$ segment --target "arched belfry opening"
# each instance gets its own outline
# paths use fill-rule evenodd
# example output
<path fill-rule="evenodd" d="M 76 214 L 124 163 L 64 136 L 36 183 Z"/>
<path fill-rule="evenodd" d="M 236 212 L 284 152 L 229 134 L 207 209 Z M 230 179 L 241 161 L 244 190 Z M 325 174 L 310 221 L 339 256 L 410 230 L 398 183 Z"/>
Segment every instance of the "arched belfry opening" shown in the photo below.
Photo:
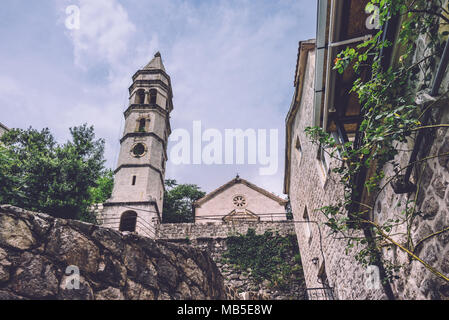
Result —
<path fill-rule="evenodd" d="M 139 89 L 136 93 L 136 104 L 144 104 L 145 100 L 145 93 L 144 89 Z"/>
<path fill-rule="evenodd" d="M 133 211 L 127 211 L 123 213 L 121 217 L 120 222 L 119 230 L 122 231 L 134 232 L 136 231 L 137 217 L 137 213 Z"/>
<path fill-rule="evenodd" d="M 150 104 L 156 104 L 157 100 L 157 91 L 156 89 L 152 89 L 149 91 L 150 99 Z"/>

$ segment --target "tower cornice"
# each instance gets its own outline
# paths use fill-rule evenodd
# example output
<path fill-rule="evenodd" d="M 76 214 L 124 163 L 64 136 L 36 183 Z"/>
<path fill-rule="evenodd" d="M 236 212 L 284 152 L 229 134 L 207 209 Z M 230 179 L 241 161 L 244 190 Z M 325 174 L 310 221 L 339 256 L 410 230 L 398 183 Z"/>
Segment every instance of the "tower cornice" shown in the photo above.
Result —
<path fill-rule="evenodd" d="M 161 170 L 152 165 L 148 163 L 146 164 L 123 164 L 114 170 L 114 174 L 115 174 L 124 168 L 150 168 L 158 173 L 159 176 L 163 187 L 165 182 L 164 177 L 164 175 Z"/>
<path fill-rule="evenodd" d="M 169 93 L 169 97 L 173 99 L 173 95 L 170 83 L 168 85 L 161 80 L 157 79 L 149 79 L 147 80 L 134 80 L 132 85 L 129 88 L 129 94 L 131 94 L 135 87 L 141 87 L 147 85 L 159 85 Z"/>
<path fill-rule="evenodd" d="M 136 71 L 132 78 L 134 82 L 136 79 L 140 74 L 161 74 L 165 76 L 169 82 L 171 82 L 171 78 L 170 77 L 164 70 L 158 69 L 143 69 Z"/>
<path fill-rule="evenodd" d="M 132 104 L 124 111 L 124 115 L 125 119 L 129 116 L 132 111 L 155 110 L 157 111 L 167 118 L 169 118 L 169 111 L 168 111 L 157 104 Z"/>
<path fill-rule="evenodd" d="M 168 157 L 166 149 L 166 143 L 163 138 L 162 138 L 153 132 L 132 132 L 124 135 L 120 140 L 120 144 L 122 144 L 125 140 L 129 138 L 142 137 L 152 137 L 154 138 L 161 143 L 162 142 L 165 159 L 168 159 Z"/>

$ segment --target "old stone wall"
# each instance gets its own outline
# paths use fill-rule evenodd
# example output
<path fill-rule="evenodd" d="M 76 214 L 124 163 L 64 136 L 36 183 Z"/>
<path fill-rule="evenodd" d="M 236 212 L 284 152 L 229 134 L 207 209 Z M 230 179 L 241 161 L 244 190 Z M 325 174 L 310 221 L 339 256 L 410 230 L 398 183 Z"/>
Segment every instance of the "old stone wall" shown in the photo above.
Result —
<path fill-rule="evenodd" d="M 403 194 L 396 194 L 390 184 L 388 183 L 376 201 L 374 213 L 375 220 L 382 223 L 389 219 L 394 219 L 404 216 L 405 203 L 409 202 L 409 209 L 415 208 L 417 214 L 406 223 L 400 225 L 393 230 L 392 234 L 400 234 L 394 238 L 401 243 L 407 243 L 407 238 L 399 235 L 406 235 L 408 227 L 412 242 L 408 245 L 417 256 L 445 275 L 449 275 L 449 238 L 448 199 L 449 173 L 448 156 L 436 157 L 433 156 L 449 152 L 449 133 L 447 128 L 440 128 L 428 133 L 430 139 L 421 148 L 420 158 L 434 157 L 415 166 L 411 180 L 417 187 L 417 191 Z M 384 251 L 385 256 L 396 263 L 404 266 L 399 273 L 399 279 L 393 282 L 393 287 L 398 299 L 449 299 L 449 283 L 435 276 L 419 262 L 411 259 L 403 252 L 394 247 Z M 432 113 L 433 123 L 449 123 L 449 114 L 447 100 L 436 105 Z M 410 152 L 404 152 L 396 159 L 403 166 L 407 166 L 410 158 Z M 394 172 L 390 165 L 385 168 L 386 177 L 394 176 Z M 404 149 L 413 149 L 413 143 L 401 146 Z M 398 202 L 404 205 L 398 206 Z"/>
<path fill-rule="evenodd" d="M 337 177 L 325 170 L 325 166 L 317 157 L 319 147 L 312 143 L 305 133 L 305 128 L 313 125 L 315 51 L 309 51 L 308 56 L 301 101 L 296 115 L 292 125 L 292 144 L 286 147 L 291 148 L 291 168 L 289 197 L 290 197 L 303 268 L 308 289 L 327 287 L 332 287 L 334 291 L 334 296 L 339 299 L 386 299 L 382 289 L 370 288 L 365 287 L 366 271 L 355 259 L 353 249 L 345 254 L 346 240 L 329 235 L 330 229 L 325 225 L 326 219 L 317 209 L 334 203 L 343 197 L 343 191 Z M 335 165 L 332 161 L 328 161 L 327 167 Z"/>
<path fill-rule="evenodd" d="M 294 227 L 292 223 L 288 221 L 281 221 L 277 222 L 250 222 L 224 223 L 218 224 L 214 223 L 208 224 L 183 223 L 163 224 L 158 225 L 156 233 L 158 239 L 167 240 L 182 240 L 189 239 L 191 240 L 205 238 L 211 239 L 226 238 L 232 235 L 246 234 L 249 229 L 254 229 L 257 234 L 262 234 L 266 231 L 271 231 L 282 236 L 288 235 L 294 233 Z"/>
<path fill-rule="evenodd" d="M 338 236 L 328 236 L 329 230 L 323 223 L 327 220 L 317 209 L 327 205 L 334 204 L 343 199 L 342 185 L 338 182 L 339 177 L 327 170 L 340 164 L 330 159 L 326 159 L 325 164 L 318 156 L 318 146 L 311 143 L 304 131 L 306 127 L 313 126 L 314 78 L 315 52 L 309 52 L 300 105 L 291 128 L 292 142 L 287 148 L 291 149 L 290 171 L 290 188 L 289 193 L 307 285 L 308 288 L 321 288 L 324 284 L 334 288 L 336 297 L 340 299 L 383 299 L 387 297 L 382 286 L 370 285 L 371 273 L 355 260 L 355 255 L 358 248 L 346 250 L 346 240 Z M 393 239 L 398 243 L 413 251 L 418 257 L 443 274 L 449 276 L 449 221 L 448 216 L 449 156 L 437 156 L 449 152 L 449 135 L 447 127 L 426 131 L 427 140 L 419 148 L 419 159 L 430 158 L 414 166 L 411 182 L 417 185 L 417 191 L 397 195 L 388 181 L 396 174 L 390 165 L 384 167 L 385 179 L 380 183 L 384 187 L 374 203 L 373 220 L 381 224 L 389 220 L 404 219 L 406 210 L 415 209 L 416 214 L 405 222 L 393 228 L 391 234 Z M 390 283 L 395 299 L 447 299 L 449 295 L 449 284 L 436 276 L 427 268 L 393 245 L 385 245 L 382 250 L 383 258 L 403 267 L 398 274 L 399 278 Z M 430 124 L 449 123 L 448 99 L 439 96 L 432 103 L 432 115 Z M 398 145 L 399 154 L 395 160 L 402 167 L 409 165 L 410 156 L 416 141 L 411 138 L 408 143 Z M 449 73 L 446 72 L 440 92 L 446 92 L 449 84 Z M 424 53 L 417 51 L 416 62 L 423 58 Z M 364 236 L 354 231 L 353 236 Z M 417 92 L 415 97 L 419 97 L 423 92 Z M 418 90 L 422 90 L 422 85 L 417 85 Z M 408 233 L 411 237 L 411 243 L 407 238 Z M 422 76 L 418 82 L 422 82 Z"/>
<path fill-rule="evenodd" d="M 227 286 L 236 290 L 242 299 L 268 299 L 291 300 L 303 300 L 306 296 L 304 282 L 293 275 L 287 281 L 287 286 L 282 288 L 273 287 L 268 279 L 262 282 L 256 281 L 250 271 L 245 273 L 235 266 L 229 264 L 224 261 L 223 256 L 227 249 L 227 238 L 233 235 L 246 234 L 250 228 L 255 230 L 258 235 L 265 233 L 265 231 L 271 231 L 275 234 L 284 237 L 291 235 L 295 235 L 294 225 L 290 222 L 261 222 L 257 223 L 249 222 L 247 223 L 242 222 L 233 224 L 191 224 L 187 223 L 179 224 L 162 224 L 158 226 L 158 234 L 159 238 L 178 243 L 188 243 L 194 247 L 208 253 L 216 263 L 217 266 L 224 277 L 224 281 Z M 285 262 L 292 267 L 297 266 L 298 262 L 295 259 L 295 252 L 289 252 L 288 256 Z"/>
<path fill-rule="evenodd" d="M 124 235 L 116 231 L 76 221 L 68 221 L 30 212 L 10 206 L 0 206 L 0 299 L 105 299 L 109 300 L 136 299 L 148 300 L 157 299 L 225 299 L 227 291 L 222 276 L 208 253 L 189 246 L 153 240 L 132 234 Z M 71 271 L 66 268 L 75 265 L 80 271 L 80 289 L 70 289 L 70 284 L 74 284 Z"/>

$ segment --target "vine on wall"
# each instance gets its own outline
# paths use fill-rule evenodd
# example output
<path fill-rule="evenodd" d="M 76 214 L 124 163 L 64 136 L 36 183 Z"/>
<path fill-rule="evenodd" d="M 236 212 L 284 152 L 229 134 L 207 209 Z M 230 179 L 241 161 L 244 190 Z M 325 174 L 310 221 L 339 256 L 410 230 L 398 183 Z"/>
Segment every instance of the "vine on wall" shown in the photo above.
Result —
<path fill-rule="evenodd" d="M 259 283 L 268 280 L 272 288 L 285 289 L 291 279 L 304 282 L 303 274 L 297 241 L 295 235 L 290 235 L 285 237 L 268 231 L 261 235 L 257 235 L 254 229 L 248 229 L 247 234 L 245 235 L 232 236 L 226 239 L 227 249 L 223 255 L 224 262 L 229 264 L 243 272 L 250 273 L 255 281 Z M 292 253 L 294 254 L 294 265 L 289 263 Z"/>
<path fill-rule="evenodd" d="M 424 115 L 437 105 L 438 101 L 447 97 L 448 92 L 444 92 L 437 100 L 429 105 L 421 106 L 414 102 L 418 91 L 429 90 L 436 71 L 438 59 L 441 55 L 445 44 L 447 32 L 439 33 L 440 27 L 449 24 L 449 6 L 442 1 L 371 0 L 368 6 L 375 6 L 379 8 L 379 20 L 382 27 L 394 16 L 401 18 L 400 32 L 399 37 L 394 45 L 399 47 L 400 56 L 397 62 L 387 69 L 382 67 L 382 49 L 393 46 L 388 40 L 382 40 L 382 29 L 371 39 L 354 48 L 348 47 L 339 54 L 335 60 L 334 69 L 341 73 L 351 66 L 360 76 L 362 69 L 372 76 L 367 80 L 360 77 L 353 83 L 351 92 L 355 92 L 359 98 L 363 119 L 359 127 L 357 147 L 351 142 L 340 144 L 328 133 L 319 127 L 308 127 L 306 132 L 313 142 L 324 148 L 329 155 L 341 164 L 333 169 L 344 189 L 344 197 L 340 202 L 318 209 L 326 218 L 326 224 L 332 231 L 347 240 L 347 248 L 358 248 L 356 259 L 365 266 L 373 264 L 385 267 L 384 282 L 396 278 L 401 266 L 379 254 L 384 246 L 392 246 L 398 248 L 407 254 L 411 260 L 417 260 L 440 279 L 449 282 L 449 277 L 437 270 L 417 256 L 414 249 L 428 239 L 432 238 L 433 233 L 414 243 L 411 234 L 412 223 L 420 213 L 417 209 L 416 200 L 419 189 L 419 182 L 415 198 L 406 200 L 397 205 L 403 209 L 400 215 L 389 214 L 391 218 L 381 223 L 372 220 L 375 200 L 392 180 L 400 179 L 407 167 L 401 167 L 397 159 L 407 142 L 413 141 L 419 131 L 426 130 L 427 134 L 439 127 L 449 127 L 449 124 L 422 124 Z M 371 171 L 362 188 L 357 189 L 355 182 L 356 176 L 364 171 Z M 418 60 L 415 54 L 418 37 L 425 38 L 427 45 Z M 447 157 L 449 154 L 436 154 L 423 158 L 409 165 L 420 165 L 431 159 L 438 157 Z M 364 191 L 370 200 L 365 203 L 355 203 L 355 194 L 361 195 Z M 386 165 L 391 165 L 396 174 L 387 177 L 384 170 Z M 355 207 L 359 209 L 348 215 L 348 210 Z M 443 228 L 437 234 L 449 231 L 449 228 Z M 369 231 L 361 235 L 353 230 Z"/>

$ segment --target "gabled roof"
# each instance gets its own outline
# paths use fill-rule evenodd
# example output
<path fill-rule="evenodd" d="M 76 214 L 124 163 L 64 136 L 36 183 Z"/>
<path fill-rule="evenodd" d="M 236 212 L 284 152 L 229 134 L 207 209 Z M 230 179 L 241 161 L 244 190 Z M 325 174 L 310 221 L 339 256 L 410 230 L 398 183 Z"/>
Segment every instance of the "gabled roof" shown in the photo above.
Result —
<path fill-rule="evenodd" d="M 7 131 L 11 130 L 0 122 L 0 127 Z"/>
<path fill-rule="evenodd" d="M 163 64 L 160 52 L 157 52 L 154 57 L 143 69 L 144 70 L 163 70 L 165 73 L 165 68 Z"/>
<path fill-rule="evenodd" d="M 292 124 L 300 106 L 302 97 L 304 82 L 304 78 L 306 71 L 309 51 L 315 50 L 316 42 L 315 38 L 305 41 L 300 41 L 299 44 L 295 74 L 294 87 L 295 85 L 295 91 L 290 108 L 286 117 L 286 134 L 285 157 L 284 184 L 284 193 L 288 195 L 290 184 L 290 164 L 292 135 Z"/>
<path fill-rule="evenodd" d="M 288 201 L 282 198 L 281 198 L 270 192 L 253 184 L 248 181 L 237 176 L 237 177 L 225 184 L 211 192 L 204 197 L 198 200 L 194 203 L 194 207 L 200 207 L 201 205 L 217 195 L 218 194 L 228 189 L 236 184 L 243 184 L 256 191 L 268 197 L 282 205 L 286 205 Z"/>

